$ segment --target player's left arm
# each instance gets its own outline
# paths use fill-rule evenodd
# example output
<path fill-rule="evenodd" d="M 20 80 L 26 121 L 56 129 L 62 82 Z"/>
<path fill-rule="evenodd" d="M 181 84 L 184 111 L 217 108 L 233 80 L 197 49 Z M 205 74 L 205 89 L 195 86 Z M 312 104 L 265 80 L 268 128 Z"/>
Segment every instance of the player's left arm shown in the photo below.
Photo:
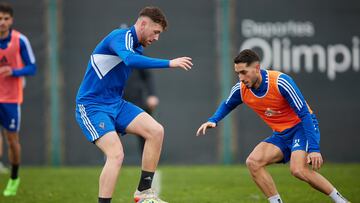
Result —
<path fill-rule="evenodd" d="M 11 76 L 17 77 L 33 75 L 36 73 L 36 69 L 37 69 L 35 62 L 36 62 L 34 54 L 30 43 L 26 36 L 21 34 L 20 39 L 20 52 L 24 65 L 24 67 L 20 69 L 13 69 L 12 72 Z"/>
<path fill-rule="evenodd" d="M 285 74 L 279 75 L 278 86 L 280 92 L 286 100 L 287 100 L 291 107 L 301 120 L 307 140 L 308 140 L 308 145 L 309 159 L 313 156 L 319 158 L 320 152 L 320 138 L 319 133 L 317 133 L 313 122 L 312 117 L 305 100 L 301 92 L 291 77 Z M 320 163 L 315 163 L 315 168 L 319 168 L 322 163 L 322 159 L 316 161 Z"/>

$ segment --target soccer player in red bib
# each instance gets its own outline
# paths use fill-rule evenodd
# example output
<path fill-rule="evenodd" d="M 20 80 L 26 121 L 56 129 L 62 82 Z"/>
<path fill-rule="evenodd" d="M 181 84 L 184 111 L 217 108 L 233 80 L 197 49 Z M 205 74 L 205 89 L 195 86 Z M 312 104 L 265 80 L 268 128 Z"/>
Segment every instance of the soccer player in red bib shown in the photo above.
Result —
<path fill-rule="evenodd" d="M 234 85 L 229 96 L 218 108 L 214 115 L 205 123 L 201 125 L 196 135 L 205 134 L 207 128 L 212 128 L 216 127 L 218 122 L 240 104 L 244 103 L 256 112 L 273 131 L 273 135 L 267 138 L 257 145 L 246 160 L 246 164 L 255 182 L 268 199 L 270 203 L 281 203 L 282 201 L 271 176 L 266 170 L 266 166 L 274 163 L 281 162 L 285 163 L 290 161 L 290 168 L 292 175 L 301 180 L 306 182 L 315 189 L 329 196 L 337 203 L 343 203 L 348 202 L 335 188 L 330 182 L 316 171 L 323 165 L 323 161 L 320 151 L 320 133 L 317 119 L 316 118 L 297 86 L 290 76 L 280 72 L 260 69 L 260 59 L 254 51 L 246 49 L 242 51 L 234 60 L 234 69 L 239 78 L 239 82 Z M 312 170 L 307 166 L 312 164 Z"/>
<path fill-rule="evenodd" d="M 8 4 L 4 3 L 0 3 L 0 124 L 4 129 L 4 133 L 9 145 L 9 160 L 11 164 L 11 175 L 7 185 L 3 193 L 4 196 L 15 196 L 20 183 L 20 178 L 18 177 L 18 173 L 20 162 L 20 153 L 21 147 L 19 141 L 19 134 L 21 114 L 20 108 L 23 100 L 24 76 L 35 74 L 36 70 L 35 59 L 31 46 L 26 36 L 11 28 L 13 21 L 13 8 Z"/>

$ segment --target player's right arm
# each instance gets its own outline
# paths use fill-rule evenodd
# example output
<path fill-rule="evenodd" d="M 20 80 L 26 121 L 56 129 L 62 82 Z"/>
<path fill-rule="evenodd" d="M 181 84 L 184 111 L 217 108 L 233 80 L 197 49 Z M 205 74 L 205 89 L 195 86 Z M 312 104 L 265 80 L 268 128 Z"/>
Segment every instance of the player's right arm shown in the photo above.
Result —
<path fill-rule="evenodd" d="M 185 70 L 189 70 L 193 65 L 190 57 L 182 57 L 176 58 L 172 60 L 153 58 L 141 55 L 135 52 L 127 41 L 129 41 L 125 39 L 129 37 L 124 33 L 119 32 L 119 33 L 112 37 L 111 41 L 109 43 L 109 48 L 117 54 L 127 66 L 139 69 L 162 68 L 181 68 Z"/>
<path fill-rule="evenodd" d="M 197 136 L 202 135 L 200 134 L 205 135 L 207 129 L 210 128 L 214 128 L 216 127 L 218 122 L 222 120 L 225 117 L 234 109 L 239 105 L 243 102 L 242 101 L 240 91 L 240 84 L 239 82 L 233 86 L 230 93 L 229 97 L 224 101 L 223 101 L 217 109 L 215 113 L 209 118 L 207 122 L 203 123 L 199 128 L 197 132 Z"/>

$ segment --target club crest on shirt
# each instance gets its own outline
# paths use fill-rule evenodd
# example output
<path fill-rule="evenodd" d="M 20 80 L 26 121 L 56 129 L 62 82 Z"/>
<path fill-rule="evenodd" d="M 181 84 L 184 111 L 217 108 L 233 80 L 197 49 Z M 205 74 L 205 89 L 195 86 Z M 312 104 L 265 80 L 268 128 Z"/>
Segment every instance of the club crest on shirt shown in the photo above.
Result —
<path fill-rule="evenodd" d="M 280 111 L 276 111 L 269 108 L 268 107 L 264 113 L 267 117 L 270 117 L 275 115 L 279 115 L 281 112 Z"/>

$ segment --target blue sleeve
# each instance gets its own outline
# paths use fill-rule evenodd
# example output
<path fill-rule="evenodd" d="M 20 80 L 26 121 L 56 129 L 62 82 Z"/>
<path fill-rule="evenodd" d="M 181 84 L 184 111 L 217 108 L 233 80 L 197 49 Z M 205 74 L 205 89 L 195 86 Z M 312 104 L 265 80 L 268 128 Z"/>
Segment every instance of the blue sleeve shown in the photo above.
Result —
<path fill-rule="evenodd" d="M 37 67 L 36 67 L 34 54 L 29 41 L 26 36 L 22 35 L 20 37 L 20 52 L 24 65 L 24 67 L 20 69 L 13 70 L 12 76 L 17 77 L 33 75 L 37 72 L 36 71 Z"/>
<path fill-rule="evenodd" d="M 132 43 L 128 43 L 128 41 L 132 39 L 132 38 L 127 37 L 126 33 L 123 33 L 119 32 L 113 36 L 112 37 L 109 43 L 109 48 L 117 54 L 127 66 L 128 66 L 139 69 L 161 68 L 168 68 L 169 66 L 170 60 L 152 58 L 148 57 L 135 53 L 135 52 L 132 47 Z"/>
<path fill-rule="evenodd" d="M 240 83 L 237 83 L 237 84 L 233 86 L 229 96 L 226 100 L 222 102 L 216 111 L 213 115 L 213 116 L 208 119 L 208 121 L 215 123 L 217 123 L 230 113 L 230 112 L 240 104 L 242 103 L 242 101 L 240 91 Z"/>
<path fill-rule="evenodd" d="M 308 152 L 320 152 L 320 139 L 319 135 L 316 131 L 313 120 L 305 100 L 302 94 L 297 86 L 290 76 L 286 75 L 287 74 L 283 74 L 279 76 L 278 85 L 279 90 L 283 97 L 287 100 L 291 107 L 301 120 L 308 143 Z"/>

